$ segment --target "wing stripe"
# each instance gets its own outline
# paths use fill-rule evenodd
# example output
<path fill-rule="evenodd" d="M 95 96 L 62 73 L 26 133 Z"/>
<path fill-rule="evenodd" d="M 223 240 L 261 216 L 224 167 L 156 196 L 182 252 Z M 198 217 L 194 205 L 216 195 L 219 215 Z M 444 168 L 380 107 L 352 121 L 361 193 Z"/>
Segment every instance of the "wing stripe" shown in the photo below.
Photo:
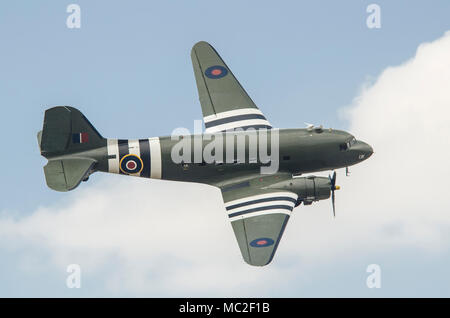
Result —
<path fill-rule="evenodd" d="M 264 206 L 256 208 L 254 208 L 242 211 L 229 214 L 230 219 L 231 218 L 237 216 L 239 216 L 250 213 L 261 211 L 276 209 L 282 209 L 292 211 L 293 209 L 293 207 L 292 206 L 284 205 L 272 205 L 270 206 Z"/>
<path fill-rule="evenodd" d="M 283 205 L 294 206 L 295 204 L 289 201 L 273 201 L 271 202 L 256 203 L 249 205 L 245 206 L 233 209 L 234 210 L 227 211 L 228 214 L 239 212 L 253 208 L 257 208 L 270 205 L 279 204 Z"/>
<path fill-rule="evenodd" d="M 207 122 L 205 120 L 205 128 L 209 128 L 223 124 L 233 122 L 244 120 L 253 119 L 262 119 L 267 121 L 264 115 L 260 114 L 246 114 L 242 115 L 238 115 L 230 117 L 215 120 Z"/>
<path fill-rule="evenodd" d="M 264 119 L 247 119 L 245 120 L 241 120 L 228 123 L 219 125 L 209 128 L 205 129 L 206 133 L 211 133 L 223 131 L 231 129 L 247 127 L 248 128 L 252 127 L 256 129 L 257 128 L 272 128 L 272 127 L 268 121 Z"/>
<path fill-rule="evenodd" d="M 291 197 L 281 196 L 278 197 L 266 198 L 254 200 L 236 204 L 226 207 L 226 210 L 230 210 L 245 206 L 254 204 L 258 203 L 274 201 L 289 201 L 295 204 L 297 201 L 297 200 Z"/>
<path fill-rule="evenodd" d="M 209 122 L 214 121 L 218 119 L 226 118 L 240 115 L 251 114 L 258 114 L 263 115 L 263 114 L 259 109 L 255 108 L 241 108 L 243 109 L 239 109 L 221 112 L 217 113 L 213 115 L 205 116 L 204 119 L 205 122 Z"/>
<path fill-rule="evenodd" d="M 229 218 L 230 222 L 238 221 L 244 219 L 251 218 L 259 216 L 274 214 L 279 214 L 290 215 L 291 211 L 284 209 L 277 209 L 275 210 L 259 211 L 239 216 L 234 216 L 236 217 Z"/>
<path fill-rule="evenodd" d="M 265 198 L 269 198 L 282 196 L 289 197 L 295 199 L 297 199 L 297 195 L 295 193 L 289 192 L 283 192 L 279 191 L 281 192 L 274 192 L 266 193 L 250 196 L 245 197 L 238 199 L 226 202 L 226 206 L 229 207 L 229 206 L 241 203 L 247 202 L 252 200 L 256 200 Z"/>

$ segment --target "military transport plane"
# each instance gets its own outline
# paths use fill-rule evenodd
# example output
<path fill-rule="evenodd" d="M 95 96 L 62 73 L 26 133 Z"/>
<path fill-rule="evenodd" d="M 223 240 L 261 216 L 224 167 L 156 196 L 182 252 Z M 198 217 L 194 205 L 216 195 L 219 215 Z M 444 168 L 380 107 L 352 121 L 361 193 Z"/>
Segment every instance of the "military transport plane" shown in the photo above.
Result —
<path fill-rule="evenodd" d="M 271 263 L 293 208 L 301 204 L 308 205 L 315 201 L 328 199 L 331 194 L 334 215 L 334 191 L 340 188 L 336 184 L 336 173 L 329 177 L 299 176 L 308 173 L 347 167 L 358 163 L 370 157 L 374 150 L 368 144 L 343 131 L 311 126 L 300 129 L 275 129 L 249 96 L 214 48 L 206 42 L 198 42 L 192 49 L 191 55 L 205 126 L 205 132 L 196 136 L 202 137 L 200 147 L 205 148 L 212 135 L 227 135 L 233 141 L 243 134 L 251 134 L 259 140 L 263 131 L 270 139 L 268 148 L 275 149 L 274 141 L 269 137 L 276 132 L 278 136 L 277 172 L 262 175 L 261 168 L 268 163 L 261 160 L 259 155 L 240 160 L 206 162 L 197 160 L 174 162 L 172 149 L 179 141 L 170 136 L 130 140 L 103 138 L 79 110 L 68 106 L 58 106 L 46 110 L 42 130 L 37 134 L 41 153 L 49 161 L 43 169 L 48 187 L 58 191 L 72 190 L 96 171 L 166 180 L 203 183 L 217 187 L 221 190 L 226 212 L 233 229 L 244 260 L 250 265 L 263 266 Z M 248 140 L 244 144 L 245 152 L 250 145 Z M 237 151 L 237 145 L 233 144 L 232 151 Z M 191 148 L 190 159 L 195 155 Z"/>

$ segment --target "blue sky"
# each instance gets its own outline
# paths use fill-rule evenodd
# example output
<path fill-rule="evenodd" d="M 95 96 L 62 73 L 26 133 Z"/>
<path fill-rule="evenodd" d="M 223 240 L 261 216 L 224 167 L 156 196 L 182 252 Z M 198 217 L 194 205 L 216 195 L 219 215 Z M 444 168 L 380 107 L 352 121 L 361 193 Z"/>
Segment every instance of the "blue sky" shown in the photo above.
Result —
<path fill-rule="evenodd" d="M 45 160 L 39 156 L 35 135 L 41 128 L 44 109 L 56 105 L 72 105 L 81 109 L 104 136 L 126 138 L 167 135 L 176 127 L 192 128 L 192 120 L 202 118 L 189 54 L 193 44 L 200 40 L 209 41 L 220 53 L 255 101 L 277 127 L 303 127 L 305 121 L 345 129 L 347 123 L 339 119 L 336 110 L 349 104 L 367 77 L 376 77 L 386 66 L 398 64 L 413 55 L 418 44 L 436 38 L 449 28 L 448 15 L 450 8 L 448 1 L 437 2 L 432 6 L 420 1 L 378 2 L 382 8 L 382 29 L 366 28 L 366 7 L 370 2 L 360 1 L 345 5 L 333 1 L 285 2 L 282 6 L 273 2 L 230 1 L 226 4 L 208 1 L 134 1 L 129 6 L 119 1 L 81 1 L 82 29 L 67 29 L 65 22 L 67 17 L 66 8 L 71 2 L 42 1 L 36 2 L 16 1 L 1 5 L 0 15 L 2 46 L 0 53 L 0 99 L 4 112 L 1 128 L 3 136 L 14 136 L 3 141 L 5 149 L 13 149 L 20 167 L 20 173 L 15 169 L 5 169 L 1 190 L 9 200 L 2 202 L 2 207 L 26 212 L 29 208 L 59 198 L 61 194 L 49 192 L 45 187 L 41 167 Z M 1 157 L 4 166 L 10 159 L 6 156 Z"/>
<path fill-rule="evenodd" d="M 375 1 L 381 8 L 382 29 L 368 29 L 366 25 L 366 8 L 372 1 L 339 2 L 335 1 L 130 1 L 77 1 L 81 8 L 81 29 L 66 28 L 66 6 L 73 2 L 55 1 L 16 1 L 0 4 L 0 104 L 2 108 L 2 155 L 0 159 L 3 169 L 0 187 L 2 195 L 0 210 L 3 217 L 21 218 L 32 215 L 38 208 L 66 204 L 66 200 L 76 198 L 78 189 L 69 194 L 53 192 L 46 187 L 42 167 L 46 162 L 39 154 L 35 133 L 41 129 L 44 110 L 54 105 L 71 105 L 80 109 L 105 137 L 135 138 L 168 135 L 177 127 L 193 128 L 193 120 L 202 118 L 190 57 L 190 49 L 198 40 L 208 41 L 216 48 L 258 106 L 276 127 L 303 127 L 305 121 L 341 129 L 351 129 L 350 121 L 338 115 L 341 109 L 351 105 L 365 83 L 373 83 L 385 68 L 400 64 L 413 57 L 419 44 L 439 39 L 450 27 L 450 2 L 444 0 L 431 3 L 420 1 Z M 357 255 L 353 265 L 340 262 L 318 265 L 305 289 L 279 285 L 279 291 L 267 295 L 298 296 L 414 296 L 434 281 L 439 281 L 429 295 L 449 295 L 448 278 L 433 276 L 416 285 L 407 279 L 419 271 L 438 272 L 437 266 L 450 263 L 448 254 L 434 254 L 435 262 L 406 265 L 401 261 L 416 253 L 413 248 L 387 255 L 377 249 L 374 255 L 383 260 L 393 278 L 380 294 L 358 284 L 367 274 L 363 271 L 355 277 L 353 267 L 363 268 L 372 261 L 370 255 Z M 158 296 L 158 292 L 110 291 L 101 283 L 95 284 L 97 273 L 89 274 L 91 281 L 77 294 L 71 294 L 60 282 L 67 275 L 52 268 L 35 271 L 22 270 L 29 256 L 37 268 L 43 268 L 53 252 L 43 248 L 41 253 L 31 253 L 32 245 L 11 243 L 11 247 L 0 248 L 0 295 L 65 296 L 100 296 L 105 295 Z M 92 190 L 118 178 L 97 174 L 84 187 Z M 348 284 L 333 291 L 332 284 L 341 285 Z M 107 269 L 114 276 L 113 266 Z M 188 288 L 183 295 L 190 295 Z"/>

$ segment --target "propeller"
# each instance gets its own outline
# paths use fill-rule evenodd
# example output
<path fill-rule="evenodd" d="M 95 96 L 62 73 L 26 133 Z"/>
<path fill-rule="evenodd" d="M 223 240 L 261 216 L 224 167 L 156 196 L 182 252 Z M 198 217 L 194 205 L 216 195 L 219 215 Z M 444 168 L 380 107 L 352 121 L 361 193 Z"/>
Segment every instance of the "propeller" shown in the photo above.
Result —
<path fill-rule="evenodd" d="M 329 175 L 330 183 L 331 184 L 330 189 L 332 193 L 332 201 L 333 215 L 335 218 L 335 190 L 339 190 L 341 188 L 338 186 L 336 186 L 336 171 L 334 171 L 332 176 Z"/>

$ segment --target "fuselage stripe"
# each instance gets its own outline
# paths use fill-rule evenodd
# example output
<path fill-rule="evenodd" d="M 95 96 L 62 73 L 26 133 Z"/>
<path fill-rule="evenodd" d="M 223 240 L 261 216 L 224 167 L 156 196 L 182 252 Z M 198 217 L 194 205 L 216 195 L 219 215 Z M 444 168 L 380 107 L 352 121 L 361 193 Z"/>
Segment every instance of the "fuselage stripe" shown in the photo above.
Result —
<path fill-rule="evenodd" d="M 140 139 L 139 141 L 141 156 L 140 156 L 144 164 L 144 165 L 143 169 L 141 173 L 141 177 L 151 178 L 150 177 L 151 162 L 150 157 L 150 149 L 149 140 L 147 139 Z"/>
<path fill-rule="evenodd" d="M 108 164 L 108 172 L 113 173 L 119 173 L 119 152 L 118 143 L 117 139 L 107 139 L 107 144 Z"/>
<path fill-rule="evenodd" d="M 140 149 L 140 145 L 139 140 L 128 140 L 129 154 L 133 154 L 139 157 L 140 157 L 141 154 Z M 135 176 L 140 176 L 140 171 L 139 173 L 129 174 Z"/>
<path fill-rule="evenodd" d="M 153 138 L 149 138 L 150 151 L 151 161 L 152 163 L 150 173 L 150 177 L 152 178 L 161 179 L 162 175 L 162 170 L 161 147 L 159 137 L 155 137 Z"/>
<path fill-rule="evenodd" d="M 129 154 L 129 151 L 128 140 L 124 139 L 120 139 L 118 140 L 119 156 L 119 162 L 125 155 Z M 125 174 L 121 171 L 118 173 L 123 174 Z"/>

